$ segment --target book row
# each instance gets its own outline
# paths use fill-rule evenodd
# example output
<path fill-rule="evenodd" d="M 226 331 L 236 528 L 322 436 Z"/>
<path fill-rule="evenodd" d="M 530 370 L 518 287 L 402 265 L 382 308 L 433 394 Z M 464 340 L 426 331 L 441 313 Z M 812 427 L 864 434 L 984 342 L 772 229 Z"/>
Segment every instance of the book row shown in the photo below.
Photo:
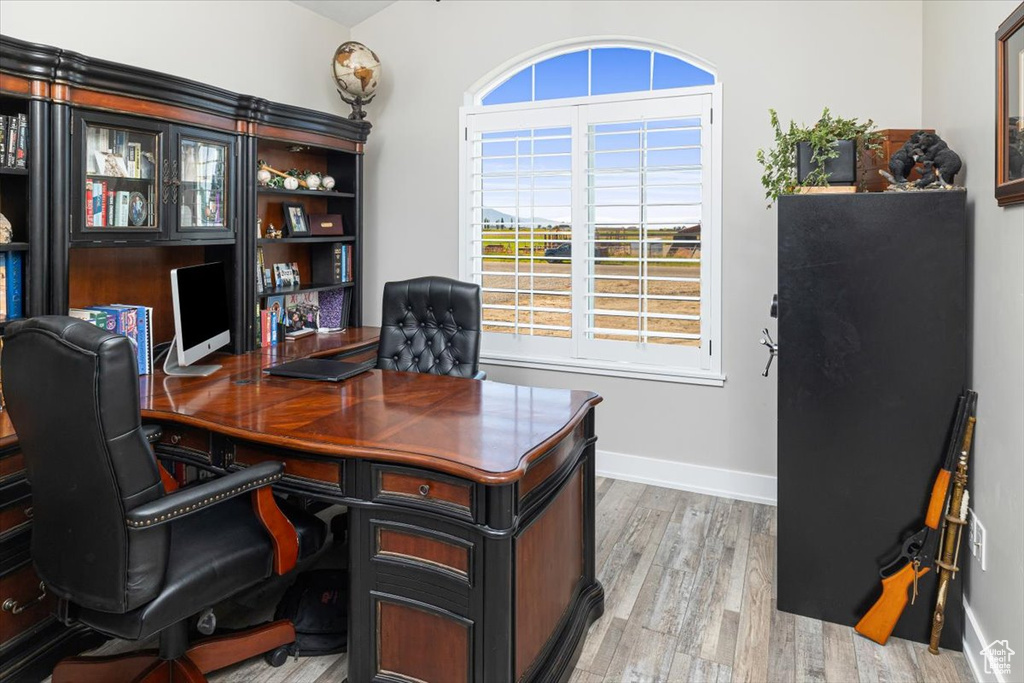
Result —
<path fill-rule="evenodd" d="M 89 322 L 105 330 L 126 336 L 132 343 L 136 350 L 139 375 L 151 374 L 153 370 L 153 308 L 144 306 L 119 304 L 111 304 L 103 306 L 93 306 L 82 308 L 70 308 L 69 315 Z"/>
<path fill-rule="evenodd" d="M 0 257 L 0 321 L 17 319 L 24 315 L 23 304 L 24 270 L 23 265 L 23 252 L 1 252 Z"/>
<path fill-rule="evenodd" d="M 28 140 L 27 118 L 25 114 L 0 115 L 0 168 L 11 168 L 26 169 Z"/>
<path fill-rule="evenodd" d="M 85 187 L 85 214 L 87 226 L 102 227 L 154 226 L 152 194 L 152 187 L 147 189 L 147 197 L 137 191 L 115 190 L 105 181 L 87 180 Z"/>

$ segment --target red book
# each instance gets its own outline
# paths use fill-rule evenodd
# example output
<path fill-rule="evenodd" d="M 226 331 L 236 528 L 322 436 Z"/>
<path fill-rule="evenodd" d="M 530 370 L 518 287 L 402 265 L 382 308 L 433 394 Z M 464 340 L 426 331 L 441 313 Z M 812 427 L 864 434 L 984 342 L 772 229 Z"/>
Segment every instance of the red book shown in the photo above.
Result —
<path fill-rule="evenodd" d="M 86 226 L 93 226 L 93 209 L 92 186 L 92 182 L 87 180 L 86 184 L 85 199 Z"/>
<path fill-rule="evenodd" d="M 106 225 L 110 224 L 106 220 L 108 210 L 107 185 L 106 181 L 103 181 L 101 185 L 102 188 L 101 193 L 101 205 L 100 210 L 101 220 L 100 225 Z"/>

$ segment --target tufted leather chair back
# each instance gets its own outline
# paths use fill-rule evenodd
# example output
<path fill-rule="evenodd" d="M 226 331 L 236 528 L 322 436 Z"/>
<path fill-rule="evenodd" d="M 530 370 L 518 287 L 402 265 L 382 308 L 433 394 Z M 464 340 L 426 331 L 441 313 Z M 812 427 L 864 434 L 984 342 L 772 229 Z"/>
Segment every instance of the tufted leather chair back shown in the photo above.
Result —
<path fill-rule="evenodd" d="M 384 369 L 468 377 L 472 377 L 477 373 L 479 364 L 481 324 L 481 298 L 479 285 L 441 277 L 424 277 L 404 281 L 387 283 L 384 288 L 381 331 L 378 354 L 378 368 Z"/>
<path fill-rule="evenodd" d="M 83 607 L 122 614 L 152 600 L 162 588 L 170 538 L 168 526 L 128 531 L 124 512 L 164 495 L 156 463 L 141 429 L 136 357 L 130 341 L 79 319 L 61 316 L 48 316 L 13 322 L 7 326 L 2 357 L 3 390 L 31 482 L 34 512 L 30 552 L 38 574 L 51 592 Z"/>

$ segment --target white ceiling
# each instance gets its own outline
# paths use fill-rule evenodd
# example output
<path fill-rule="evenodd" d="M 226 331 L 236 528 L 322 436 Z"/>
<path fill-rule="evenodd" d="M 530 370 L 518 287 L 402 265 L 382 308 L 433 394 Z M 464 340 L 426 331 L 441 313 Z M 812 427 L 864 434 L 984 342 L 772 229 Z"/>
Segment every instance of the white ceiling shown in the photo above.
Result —
<path fill-rule="evenodd" d="M 296 4 L 342 24 L 347 27 L 352 27 L 381 11 L 397 0 L 291 0 Z"/>

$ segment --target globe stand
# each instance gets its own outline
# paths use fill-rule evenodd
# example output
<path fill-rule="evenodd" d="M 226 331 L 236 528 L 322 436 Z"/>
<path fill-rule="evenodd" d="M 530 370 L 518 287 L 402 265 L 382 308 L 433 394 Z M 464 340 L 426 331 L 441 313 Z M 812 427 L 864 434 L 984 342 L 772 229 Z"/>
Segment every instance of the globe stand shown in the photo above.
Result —
<path fill-rule="evenodd" d="M 357 95 L 352 98 L 348 98 L 341 90 L 337 90 L 341 99 L 352 107 L 352 111 L 347 118 L 351 120 L 363 121 L 366 117 L 366 113 L 363 109 L 363 105 L 367 104 L 375 98 L 375 93 L 366 98 Z"/>

